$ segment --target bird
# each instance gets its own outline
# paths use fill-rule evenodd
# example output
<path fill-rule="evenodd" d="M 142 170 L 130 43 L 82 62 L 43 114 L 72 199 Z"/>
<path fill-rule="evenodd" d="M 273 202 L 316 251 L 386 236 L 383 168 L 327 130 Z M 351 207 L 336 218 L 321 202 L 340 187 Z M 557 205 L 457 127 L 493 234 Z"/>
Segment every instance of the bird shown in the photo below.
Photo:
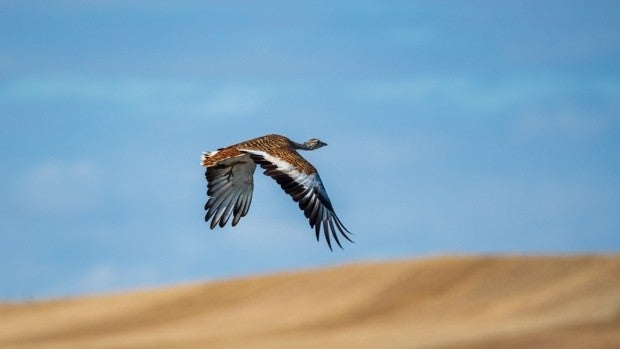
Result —
<path fill-rule="evenodd" d="M 253 195 L 253 175 L 258 164 L 264 170 L 264 174 L 274 179 L 288 195 L 292 197 L 309 221 L 310 227 L 314 228 L 317 242 L 322 231 L 328 246 L 332 250 L 330 235 L 342 250 L 342 245 L 338 237 L 338 233 L 348 241 L 354 242 L 348 235 L 352 233 L 345 227 L 336 214 L 318 172 L 315 167 L 300 155 L 297 150 L 314 150 L 328 145 L 317 138 L 312 138 L 302 143 L 297 143 L 282 135 L 270 134 L 208 152 L 202 152 L 200 165 L 206 167 L 205 175 L 207 182 L 207 194 L 209 198 L 205 205 L 205 223 L 210 221 L 210 228 L 224 227 L 231 217 L 233 227 L 248 213 Z"/>

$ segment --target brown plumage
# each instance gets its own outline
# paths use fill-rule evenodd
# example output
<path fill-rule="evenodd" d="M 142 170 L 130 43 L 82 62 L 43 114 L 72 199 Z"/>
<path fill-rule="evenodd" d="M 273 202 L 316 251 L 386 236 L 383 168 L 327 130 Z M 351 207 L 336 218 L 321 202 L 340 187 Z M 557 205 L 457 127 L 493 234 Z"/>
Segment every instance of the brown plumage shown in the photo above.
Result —
<path fill-rule="evenodd" d="M 322 229 L 328 245 L 331 250 L 330 234 L 342 249 L 337 232 L 350 241 L 349 232 L 340 221 L 335 212 L 316 169 L 295 150 L 314 150 L 327 144 L 317 139 L 312 139 L 300 144 L 279 135 L 271 134 L 239 143 L 211 152 L 203 153 L 200 164 L 206 167 L 207 191 L 209 199 L 205 206 L 205 221 L 210 221 L 211 230 L 217 226 L 224 227 L 231 215 L 233 227 L 248 212 L 252 197 L 253 185 L 253 174 L 257 164 L 264 169 L 264 173 L 277 181 L 285 192 L 290 195 L 303 211 L 310 224 L 315 230 L 317 241 Z"/>

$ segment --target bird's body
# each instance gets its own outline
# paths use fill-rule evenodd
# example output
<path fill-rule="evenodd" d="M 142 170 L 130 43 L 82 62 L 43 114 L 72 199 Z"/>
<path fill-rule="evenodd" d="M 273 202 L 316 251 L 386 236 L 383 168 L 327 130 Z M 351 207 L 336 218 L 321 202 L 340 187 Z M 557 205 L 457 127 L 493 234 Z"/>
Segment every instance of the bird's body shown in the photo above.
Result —
<path fill-rule="evenodd" d="M 241 218 L 247 214 L 252 199 L 253 183 L 253 174 L 257 164 L 264 169 L 265 174 L 275 179 L 285 192 L 291 196 L 299 205 L 308 219 L 311 227 L 315 228 L 316 236 L 318 241 L 321 227 L 331 250 L 330 234 L 341 248 L 337 232 L 350 241 L 347 230 L 336 215 L 315 167 L 301 156 L 295 149 L 312 150 L 327 145 L 316 138 L 301 144 L 294 142 L 283 136 L 272 134 L 256 138 L 203 154 L 201 158 L 201 165 L 206 167 L 207 191 L 209 199 L 205 206 L 205 221 L 211 220 L 211 230 L 217 226 L 223 227 L 232 215 L 232 225 L 235 226 Z"/>

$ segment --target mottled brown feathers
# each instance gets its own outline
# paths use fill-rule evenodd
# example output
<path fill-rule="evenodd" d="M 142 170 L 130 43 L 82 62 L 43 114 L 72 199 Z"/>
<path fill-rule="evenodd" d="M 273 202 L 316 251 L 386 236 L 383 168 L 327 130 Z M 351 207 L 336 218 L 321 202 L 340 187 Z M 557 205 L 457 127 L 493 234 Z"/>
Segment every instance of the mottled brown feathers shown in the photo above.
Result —
<path fill-rule="evenodd" d="M 242 149 L 255 150 L 262 151 L 289 163 L 295 166 L 301 172 L 308 174 L 315 173 L 316 169 L 297 152 L 293 147 L 293 143 L 287 138 L 282 135 L 271 134 L 239 143 L 205 154 L 200 165 L 207 167 L 215 166 L 221 161 L 237 156 L 243 155 Z"/>

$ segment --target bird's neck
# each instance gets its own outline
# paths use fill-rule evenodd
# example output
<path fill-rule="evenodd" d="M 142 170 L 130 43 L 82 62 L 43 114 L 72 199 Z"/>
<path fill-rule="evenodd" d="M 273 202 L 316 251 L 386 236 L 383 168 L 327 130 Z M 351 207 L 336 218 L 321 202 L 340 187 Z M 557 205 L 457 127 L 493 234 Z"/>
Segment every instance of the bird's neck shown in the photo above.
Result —
<path fill-rule="evenodd" d="M 313 147 L 309 147 L 307 144 L 303 143 L 299 143 L 292 141 L 291 142 L 291 143 L 294 149 L 309 150 L 311 150 L 315 149 Z"/>

